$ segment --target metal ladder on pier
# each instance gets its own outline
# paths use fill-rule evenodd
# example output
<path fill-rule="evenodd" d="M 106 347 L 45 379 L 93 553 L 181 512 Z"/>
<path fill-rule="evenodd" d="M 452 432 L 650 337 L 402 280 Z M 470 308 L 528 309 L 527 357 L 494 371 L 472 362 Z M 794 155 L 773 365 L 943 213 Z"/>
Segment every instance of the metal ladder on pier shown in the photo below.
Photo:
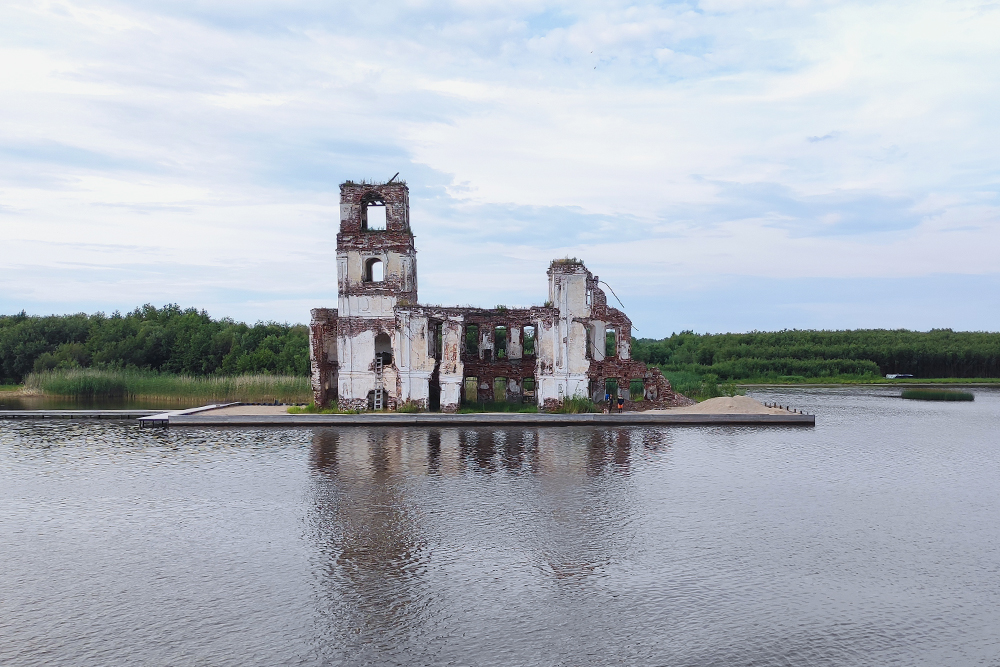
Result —
<path fill-rule="evenodd" d="M 383 359 L 380 353 L 375 358 L 375 385 L 374 402 L 373 407 L 375 411 L 379 411 L 384 408 L 383 401 L 384 392 L 383 391 Z"/>

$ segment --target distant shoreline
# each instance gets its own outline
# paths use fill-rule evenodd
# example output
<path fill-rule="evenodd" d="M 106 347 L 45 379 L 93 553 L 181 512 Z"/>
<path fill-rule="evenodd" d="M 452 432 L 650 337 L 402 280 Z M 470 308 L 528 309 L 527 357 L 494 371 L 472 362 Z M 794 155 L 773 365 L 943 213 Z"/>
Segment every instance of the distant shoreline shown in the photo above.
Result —
<path fill-rule="evenodd" d="M 984 387 L 1000 386 L 1000 378 L 909 378 L 905 379 L 886 379 L 882 381 L 853 381 L 849 380 L 839 381 L 811 382 L 761 383 L 735 381 L 735 386 L 742 389 L 765 387 L 810 387 L 814 388 L 827 387 L 859 386 L 876 387 L 899 386 L 913 387 L 946 385 L 953 386 Z"/>

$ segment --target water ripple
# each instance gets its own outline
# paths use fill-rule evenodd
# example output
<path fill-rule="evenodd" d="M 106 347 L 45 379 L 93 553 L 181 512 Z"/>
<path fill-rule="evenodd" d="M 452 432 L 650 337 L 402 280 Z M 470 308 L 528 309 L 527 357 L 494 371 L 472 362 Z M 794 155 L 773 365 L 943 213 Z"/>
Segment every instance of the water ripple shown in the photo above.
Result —
<path fill-rule="evenodd" d="M 7 665 L 467 665 L 1000 665 L 1000 553 L 997 424 L 1000 395 L 980 390 L 972 405 L 914 405 L 881 390 L 760 391 L 760 397 L 818 414 L 817 428 L 764 428 L 140 429 L 127 422 L 2 422 L 0 431 L 0 664 Z"/>

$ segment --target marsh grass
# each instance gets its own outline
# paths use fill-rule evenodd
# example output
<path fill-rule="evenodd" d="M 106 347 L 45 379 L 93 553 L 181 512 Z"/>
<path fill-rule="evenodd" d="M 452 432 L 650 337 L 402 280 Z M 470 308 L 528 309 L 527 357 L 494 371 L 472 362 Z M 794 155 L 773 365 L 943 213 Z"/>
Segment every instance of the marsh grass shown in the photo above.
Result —
<path fill-rule="evenodd" d="M 938 401 L 974 401 L 974 395 L 970 392 L 966 392 L 950 390 L 924 389 L 906 389 L 901 394 L 901 398 L 917 400 Z"/>
<path fill-rule="evenodd" d="M 179 375 L 133 370 L 60 369 L 29 374 L 25 379 L 24 392 L 65 397 L 146 399 L 187 401 L 192 400 L 218 401 L 303 403 L 311 399 L 310 378 L 303 376 L 273 375 L 199 376 Z"/>

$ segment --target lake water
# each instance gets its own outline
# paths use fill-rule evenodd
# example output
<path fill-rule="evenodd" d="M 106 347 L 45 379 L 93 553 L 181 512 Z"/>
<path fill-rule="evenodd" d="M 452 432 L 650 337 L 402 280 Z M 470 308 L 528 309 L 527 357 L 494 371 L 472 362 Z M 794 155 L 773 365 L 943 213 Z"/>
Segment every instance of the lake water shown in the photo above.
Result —
<path fill-rule="evenodd" d="M 1000 656 L 1000 392 L 977 388 L 975 403 L 903 402 L 894 390 L 752 391 L 752 395 L 817 414 L 817 427 L 759 427 L 398 429 L 394 428 L 142 429 L 125 422 L 0 422 L 0 661 L 1 665 L 756 665 L 999 665 Z"/>

